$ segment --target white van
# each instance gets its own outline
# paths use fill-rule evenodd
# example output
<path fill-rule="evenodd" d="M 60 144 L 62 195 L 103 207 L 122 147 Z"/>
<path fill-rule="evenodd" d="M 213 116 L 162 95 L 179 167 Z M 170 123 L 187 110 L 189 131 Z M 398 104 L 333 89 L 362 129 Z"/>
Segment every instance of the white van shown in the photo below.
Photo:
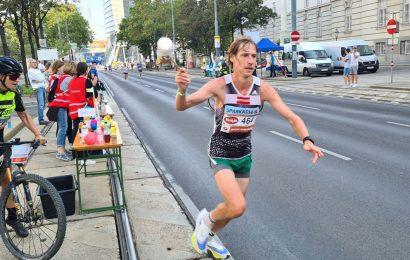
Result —
<path fill-rule="evenodd" d="M 305 76 L 309 76 L 312 74 L 326 74 L 327 76 L 331 76 L 333 72 L 333 65 L 331 60 L 323 47 L 320 43 L 312 42 L 302 42 L 297 45 L 297 72 L 302 74 Z M 292 67 L 292 45 L 289 43 L 284 45 L 284 56 L 283 58 L 286 69 L 291 73 Z"/>
<path fill-rule="evenodd" d="M 377 57 L 369 46 L 366 41 L 358 39 L 354 40 L 348 40 L 325 42 L 320 42 L 332 60 L 334 65 L 334 69 L 340 71 L 338 72 L 343 72 L 344 63 L 341 58 L 345 56 L 345 51 L 348 47 L 351 51 L 354 46 L 357 46 L 357 50 L 360 54 L 359 61 L 359 72 L 368 71 L 375 73 L 379 68 L 379 62 Z"/>

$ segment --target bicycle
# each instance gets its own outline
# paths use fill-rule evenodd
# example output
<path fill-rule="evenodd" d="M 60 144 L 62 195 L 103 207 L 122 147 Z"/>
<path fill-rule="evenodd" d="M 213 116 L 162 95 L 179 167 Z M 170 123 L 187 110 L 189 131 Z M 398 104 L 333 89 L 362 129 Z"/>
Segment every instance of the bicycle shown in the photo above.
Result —
<path fill-rule="evenodd" d="M 49 259 L 57 253 L 61 246 L 64 240 L 66 229 L 66 215 L 63 202 L 55 187 L 49 181 L 42 177 L 31 173 L 26 173 L 24 165 L 29 156 L 29 152 L 38 148 L 40 144 L 39 140 L 21 142 L 18 137 L 14 140 L 6 143 L 0 143 L 0 147 L 5 149 L 4 154 L 0 156 L 1 169 L 5 169 L 0 174 L 2 182 L 6 177 L 10 181 L 6 188 L 3 187 L 0 198 L 0 231 L 3 242 L 9 251 L 18 259 Z M 14 201 L 17 219 L 27 230 L 29 234 L 25 237 L 19 237 L 10 227 L 6 226 L 8 212 L 6 209 L 6 203 L 11 200 Z M 45 205 L 47 205 L 48 217 L 55 217 L 51 219 L 45 218 Z M 17 168 L 12 174 L 12 166 L 9 159 Z M 23 145 L 30 144 L 31 148 Z"/>

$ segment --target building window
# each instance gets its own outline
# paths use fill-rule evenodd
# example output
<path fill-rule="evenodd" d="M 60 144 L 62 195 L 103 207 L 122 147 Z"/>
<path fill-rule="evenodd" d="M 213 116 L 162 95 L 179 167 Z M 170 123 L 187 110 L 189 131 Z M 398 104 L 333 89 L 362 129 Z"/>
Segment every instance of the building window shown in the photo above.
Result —
<path fill-rule="evenodd" d="M 320 5 L 318 4 L 322 4 L 322 0 L 317 0 L 317 4 Z"/>
<path fill-rule="evenodd" d="M 351 32 L 352 30 L 352 13 L 351 8 L 346 8 L 345 13 L 345 29 L 347 32 Z"/>
<path fill-rule="evenodd" d="M 410 54 L 410 40 L 405 40 L 407 41 L 400 41 L 400 54 Z"/>
<path fill-rule="evenodd" d="M 404 3 L 403 18 L 403 22 L 406 23 L 410 23 L 410 0 L 405 0 Z"/>
<path fill-rule="evenodd" d="M 309 0 L 305 0 L 305 8 L 309 7 Z"/>
<path fill-rule="evenodd" d="M 385 27 L 386 25 L 387 20 L 386 19 L 386 8 L 387 10 L 386 0 L 378 0 L 378 18 L 377 23 L 378 21 L 378 27 Z"/>
<path fill-rule="evenodd" d="M 304 16 L 303 21 L 304 19 L 303 28 L 304 38 L 307 39 L 308 39 L 308 32 L 309 28 L 308 25 L 309 21 L 308 20 L 308 13 L 306 12 L 305 11 Z"/>
<path fill-rule="evenodd" d="M 384 42 L 377 42 L 375 45 L 375 50 L 376 54 L 381 55 L 385 55 L 386 53 L 386 43 Z"/>
<path fill-rule="evenodd" d="M 322 31 L 321 16 L 321 8 L 318 8 L 317 15 L 317 37 L 321 37 L 322 35 Z"/>

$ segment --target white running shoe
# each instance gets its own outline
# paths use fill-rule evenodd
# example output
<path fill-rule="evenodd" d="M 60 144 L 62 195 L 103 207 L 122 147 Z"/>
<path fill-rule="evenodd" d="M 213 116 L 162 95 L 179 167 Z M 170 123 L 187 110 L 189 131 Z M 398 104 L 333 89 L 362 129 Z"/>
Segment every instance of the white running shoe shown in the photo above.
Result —
<path fill-rule="evenodd" d="M 208 242 L 207 245 L 207 250 L 209 250 L 214 258 L 219 259 L 225 259 L 229 257 L 230 256 L 230 252 L 221 244 L 211 237 Z"/>
<path fill-rule="evenodd" d="M 196 219 L 196 226 L 191 238 L 191 242 L 193 247 L 197 253 L 202 254 L 206 252 L 206 248 L 208 240 L 209 234 L 211 231 L 209 227 L 205 224 L 203 219 L 209 214 L 205 208 L 199 212 L 199 213 Z"/>

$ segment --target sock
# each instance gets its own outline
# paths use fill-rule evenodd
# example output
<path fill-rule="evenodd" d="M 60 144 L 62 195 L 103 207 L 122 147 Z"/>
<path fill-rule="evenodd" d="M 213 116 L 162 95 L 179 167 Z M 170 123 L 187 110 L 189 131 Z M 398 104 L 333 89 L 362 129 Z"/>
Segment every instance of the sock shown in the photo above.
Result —
<path fill-rule="evenodd" d="M 12 208 L 7 208 L 8 213 L 8 217 L 6 217 L 10 220 L 15 220 L 17 219 L 16 212 L 16 208 L 14 207 Z"/>
<path fill-rule="evenodd" d="M 215 223 L 215 220 L 213 220 L 210 214 L 212 213 L 208 213 L 204 218 L 204 222 L 206 225 L 207 226 L 211 229 L 212 229 Z"/>

